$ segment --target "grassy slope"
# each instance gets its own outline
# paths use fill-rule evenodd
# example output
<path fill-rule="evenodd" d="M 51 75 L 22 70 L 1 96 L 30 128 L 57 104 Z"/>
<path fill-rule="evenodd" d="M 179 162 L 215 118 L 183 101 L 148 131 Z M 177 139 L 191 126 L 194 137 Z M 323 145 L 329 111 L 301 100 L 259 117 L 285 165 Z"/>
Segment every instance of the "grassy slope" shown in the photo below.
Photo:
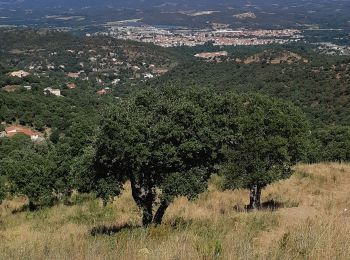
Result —
<path fill-rule="evenodd" d="M 60 206 L 32 213 L 26 212 L 11 214 L 12 209 L 19 207 L 22 203 L 19 199 L 5 202 L 0 208 L 0 259 L 213 259 L 321 259 L 350 259 L 350 212 L 344 209 L 350 209 L 350 165 L 342 164 L 318 164 L 296 166 L 296 172 L 290 179 L 271 185 L 264 190 L 264 203 L 274 201 L 274 205 L 280 205 L 279 209 L 248 213 L 240 210 L 247 202 L 248 196 L 247 191 L 239 190 L 222 192 L 217 189 L 219 178 L 213 179 L 210 190 L 193 203 L 182 198 L 178 199 L 169 209 L 165 217 L 165 225 L 144 229 L 135 227 L 140 223 L 139 213 L 133 201 L 128 186 L 122 196 L 106 208 L 102 208 L 97 201 L 86 201 L 72 207 Z M 131 225 L 135 228 L 125 228 L 111 235 L 90 235 L 93 228 L 98 234 L 105 225 L 105 231 L 113 231 L 122 225 Z"/>

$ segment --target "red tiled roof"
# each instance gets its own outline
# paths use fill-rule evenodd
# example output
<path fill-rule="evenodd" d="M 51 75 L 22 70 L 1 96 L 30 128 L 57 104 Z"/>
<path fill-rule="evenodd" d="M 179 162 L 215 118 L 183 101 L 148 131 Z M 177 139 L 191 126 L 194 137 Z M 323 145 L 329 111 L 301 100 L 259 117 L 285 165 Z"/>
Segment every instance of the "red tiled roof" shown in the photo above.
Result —
<path fill-rule="evenodd" d="M 35 132 L 28 128 L 20 126 L 10 126 L 5 129 L 6 135 L 7 137 L 11 137 L 19 133 L 21 133 L 28 136 L 35 136 L 39 134 Z"/>
<path fill-rule="evenodd" d="M 67 83 L 67 87 L 70 89 L 75 89 L 76 88 L 76 84 L 74 83 Z"/>
<path fill-rule="evenodd" d="M 104 89 L 97 91 L 97 94 L 102 95 L 108 94 L 106 93 L 108 92 Z"/>

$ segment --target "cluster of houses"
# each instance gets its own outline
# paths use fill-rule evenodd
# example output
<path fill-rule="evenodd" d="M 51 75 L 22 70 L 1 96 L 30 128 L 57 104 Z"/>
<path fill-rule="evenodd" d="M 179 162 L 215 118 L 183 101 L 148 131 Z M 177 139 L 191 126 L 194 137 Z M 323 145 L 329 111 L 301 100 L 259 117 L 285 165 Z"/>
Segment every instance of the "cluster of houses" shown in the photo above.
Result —
<path fill-rule="evenodd" d="M 34 61 L 26 67 L 29 70 L 19 70 L 8 73 L 9 76 L 13 77 L 24 78 L 33 75 L 39 77 L 49 77 L 45 70 L 45 68 L 50 71 L 58 69 L 65 72 L 65 76 L 67 81 L 66 85 L 67 89 L 71 90 L 77 88 L 75 81 L 78 80 L 95 80 L 99 89 L 95 93 L 102 96 L 112 92 L 111 88 L 122 83 L 124 74 L 121 75 L 121 72 L 129 76 L 130 74 L 129 80 L 136 80 L 147 81 L 165 73 L 169 70 L 161 65 L 157 66 L 151 63 L 144 62 L 135 64 L 133 61 L 135 55 L 128 49 L 124 54 L 129 58 L 122 60 L 118 59 L 119 54 L 111 51 L 108 47 L 104 46 L 98 52 L 95 50 L 66 50 L 61 53 L 57 51 L 48 53 L 48 57 L 59 55 L 68 55 L 64 52 L 68 52 L 70 56 L 76 54 L 76 58 L 80 58 L 80 71 L 68 72 L 66 66 L 63 64 L 59 65 L 51 62 L 47 58 L 46 63 L 42 61 Z M 58 97 L 62 97 L 62 89 L 54 86 L 49 86 L 42 90 L 45 95 L 53 95 Z M 2 90 L 9 92 L 14 92 L 23 89 L 31 90 L 32 86 L 14 85 L 2 87 Z"/>
<path fill-rule="evenodd" d="M 76 72 L 66 72 L 66 76 L 72 79 L 89 80 L 92 76 L 100 84 L 108 84 L 115 85 L 119 83 L 121 79 L 114 79 L 111 83 L 109 80 L 113 74 L 116 75 L 120 71 L 131 70 L 134 76 L 129 79 L 138 79 L 142 78 L 146 80 L 165 73 L 167 69 L 160 68 L 158 70 L 154 64 L 147 65 L 144 61 L 141 68 L 130 61 L 126 60 L 123 61 L 118 59 L 118 54 L 110 51 L 108 47 L 104 46 L 98 52 L 95 50 L 82 51 L 74 50 L 66 50 L 70 55 L 74 54 L 78 58 L 79 58 L 85 61 L 79 63 L 81 70 Z M 57 66 L 51 63 L 47 65 L 41 63 L 34 65 L 32 64 L 28 67 L 30 70 L 37 71 L 33 74 L 40 75 L 37 73 L 47 66 L 47 70 L 54 70 L 59 69 L 66 71 L 66 66 L 63 64 Z M 63 53 L 51 52 L 48 56 L 67 55 Z M 102 80 L 101 76 L 105 77 L 108 81 Z M 133 56 L 128 53 L 127 55 Z"/>
<path fill-rule="evenodd" d="M 0 88 L 4 91 L 9 92 L 14 92 L 22 89 L 23 88 L 29 91 L 33 88 L 32 87 L 27 85 L 23 86 L 19 85 L 7 85 Z M 24 78 L 30 75 L 30 73 L 23 70 L 18 70 L 20 71 L 16 71 L 8 73 L 9 76 L 14 77 L 20 78 Z"/>
<path fill-rule="evenodd" d="M 29 91 L 33 88 L 31 86 L 11 85 L 7 85 L 1 88 L 2 90 L 10 93 L 11 92 L 19 91 L 20 90 L 23 88 Z M 60 89 L 51 87 L 46 87 L 48 88 L 44 88 L 43 91 L 44 95 L 53 95 L 59 97 L 63 97 Z M 111 88 L 107 87 L 106 87 L 102 89 L 101 89 L 96 92 L 99 95 L 104 95 L 108 94 L 112 92 Z M 71 90 L 77 88 L 77 84 L 73 83 L 70 82 L 66 84 L 67 88 Z M 120 81 L 120 79 L 116 79 L 111 83 L 114 85 L 118 84 Z M 152 78 L 151 76 L 148 78 Z"/>
<path fill-rule="evenodd" d="M 32 87 L 27 85 L 26 86 L 16 85 L 7 85 L 1 88 L 5 91 L 8 92 L 14 92 L 19 90 L 23 88 L 29 91 L 32 90 Z M 56 88 L 48 87 L 43 90 L 44 95 L 51 94 L 57 96 L 62 96 L 61 94 L 61 90 Z M 14 77 L 22 78 L 26 77 L 30 75 L 30 73 L 22 70 L 18 70 L 20 71 L 15 71 L 8 74 L 9 76 Z M 77 87 L 75 83 L 70 82 L 66 84 L 66 85 L 68 89 L 74 89 Z M 79 77 L 79 73 L 68 73 L 68 77 L 74 78 L 78 78 Z"/>

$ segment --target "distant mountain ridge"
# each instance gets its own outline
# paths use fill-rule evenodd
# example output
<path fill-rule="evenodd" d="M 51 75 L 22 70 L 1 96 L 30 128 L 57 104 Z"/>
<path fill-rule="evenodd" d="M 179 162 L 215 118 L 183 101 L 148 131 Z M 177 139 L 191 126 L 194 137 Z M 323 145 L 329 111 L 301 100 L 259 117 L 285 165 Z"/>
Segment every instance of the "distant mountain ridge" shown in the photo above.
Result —
<path fill-rule="evenodd" d="M 20 7 L 34 9 L 39 9 L 56 7 L 67 8 L 67 9 L 74 8 L 99 7 L 128 8 L 138 8 L 163 7 L 194 8 L 206 8 L 235 6 L 250 5 L 252 6 L 257 5 L 269 6 L 274 5 L 279 5 L 283 6 L 290 5 L 301 5 L 310 4 L 317 5 L 346 2 L 343 0 L 295 0 L 291 1 L 275 0 L 233 0 L 196 0 L 192 1 L 184 0 L 16 0 L 14 1 L 4 0 L 0 1 L 0 5 L 7 6 Z"/>
<path fill-rule="evenodd" d="M 225 0 L 98 0 L 0 0 L 0 25 L 22 25 L 47 27 L 56 26 L 70 27 L 85 26 L 97 26 L 108 22 L 121 20 L 138 19 L 149 25 L 163 25 L 204 28 L 213 23 L 230 24 L 232 28 L 266 28 L 270 29 L 291 28 L 306 28 L 310 25 L 322 28 L 341 28 L 350 31 L 349 13 L 350 9 L 350 1 L 344 0 Z M 246 16 L 242 18 L 242 14 L 248 14 L 257 19 L 250 19 Z M 202 15 L 191 15 L 198 12 Z M 66 17 L 55 19 L 61 15 Z M 80 18 L 75 20 L 73 16 Z"/>

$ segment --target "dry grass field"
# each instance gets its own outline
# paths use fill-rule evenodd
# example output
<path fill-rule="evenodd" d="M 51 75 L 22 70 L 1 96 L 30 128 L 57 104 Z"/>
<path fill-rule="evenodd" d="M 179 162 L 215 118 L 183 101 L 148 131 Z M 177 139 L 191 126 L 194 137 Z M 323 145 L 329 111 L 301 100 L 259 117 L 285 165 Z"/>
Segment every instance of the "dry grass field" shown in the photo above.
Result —
<path fill-rule="evenodd" d="M 212 178 L 209 191 L 201 195 L 196 201 L 190 202 L 182 198 L 177 199 L 166 213 L 163 225 L 144 229 L 140 227 L 140 214 L 133 201 L 128 186 L 121 198 L 117 198 L 113 204 L 103 208 L 99 202 L 78 197 L 74 206 L 61 205 L 35 212 L 19 211 L 24 200 L 18 199 L 7 201 L 0 206 L 0 259 L 217 259 L 350 259 L 350 165 L 344 164 L 297 165 L 295 173 L 290 179 L 273 184 L 263 190 L 264 209 L 258 212 L 244 212 L 244 205 L 248 203 L 248 194 L 246 190 L 220 191 L 220 177 Z"/>

